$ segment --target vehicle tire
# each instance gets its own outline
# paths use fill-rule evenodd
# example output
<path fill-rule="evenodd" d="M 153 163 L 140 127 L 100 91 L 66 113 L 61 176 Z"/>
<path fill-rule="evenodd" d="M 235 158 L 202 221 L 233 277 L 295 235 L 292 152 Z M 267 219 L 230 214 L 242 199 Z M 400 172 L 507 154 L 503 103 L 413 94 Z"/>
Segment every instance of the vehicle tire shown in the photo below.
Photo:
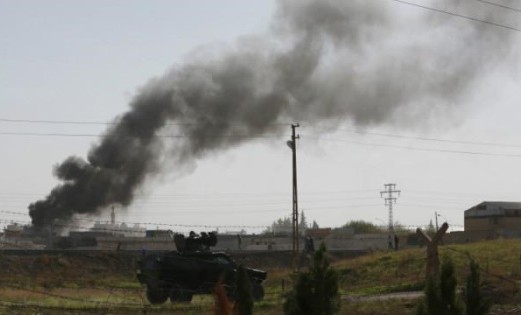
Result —
<path fill-rule="evenodd" d="M 170 301 L 173 303 L 180 303 L 178 302 L 185 303 L 190 303 L 192 300 L 193 296 L 192 292 L 188 291 L 187 289 L 181 288 L 175 288 L 170 291 Z"/>
<path fill-rule="evenodd" d="M 146 292 L 146 296 L 148 301 L 152 304 L 163 304 L 168 298 L 168 297 L 165 291 L 159 288 L 156 288 L 148 286 Z"/>
<path fill-rule="evenodd" d="M 252 285 L 252 299 L 256 302 L 262 300 L 265 294 L 264 289 L 261 284 L 255 283 L 253 284 Z"/>

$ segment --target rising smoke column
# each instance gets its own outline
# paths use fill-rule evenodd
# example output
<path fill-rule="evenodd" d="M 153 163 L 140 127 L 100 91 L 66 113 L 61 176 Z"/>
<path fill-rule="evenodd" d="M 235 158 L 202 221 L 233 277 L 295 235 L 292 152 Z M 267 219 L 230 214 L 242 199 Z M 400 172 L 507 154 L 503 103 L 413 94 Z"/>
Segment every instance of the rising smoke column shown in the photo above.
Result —
<path fill-rule="evenodd" d="M 166 159 L 179 168 L 210 153 L 236 146 L 257 136 L 282 133 L 281 122 L 303 120 L 311 124 L 322 122 L 334 125 L 347 121 L 362 126 L 386 123 L 395 119 L 398 113 L 412 119 L 423 119 L 437 110 L 457 106 L 472 89 L 473 83 L 509 55 L 513 35 L 507 31 L 486 25 L 419 10 L 401 13 L 406 8 L 393 2 L 366 0 L 281 0 L 269 36 L 238 42 L 237 47 L 214 58 L 192 60 L 151 80 L 140 89 L 129 105 L 129 111 L 116 118 L 99 143 L 91 148 L 86 159 L 71 156 L 54 168 L 54 175 L 64 183 L 54 188 L 46 198 L 29 205 L 29 212 L 34 226 L 40 228 L 73 219 L 75 214 L 96 214 L 113 204 L 130 205 L 138 189 L 162 170 Z M 474 1 L 451 1 L 451 10 L 485 19 L 506 19 L 502 14 L 480 6 Z M 174 133 L 176 137 L 164 137 Z"/>

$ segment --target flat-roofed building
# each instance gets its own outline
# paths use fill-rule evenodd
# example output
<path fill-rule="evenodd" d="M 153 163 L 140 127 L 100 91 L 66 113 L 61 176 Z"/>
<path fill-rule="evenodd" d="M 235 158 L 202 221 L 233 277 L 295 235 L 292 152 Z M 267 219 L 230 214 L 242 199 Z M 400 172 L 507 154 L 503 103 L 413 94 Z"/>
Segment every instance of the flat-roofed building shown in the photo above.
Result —
<path fill-rule="evenodd" d="M 489 238 L 506 237 L 508 238 L 521 237 L 521 202 L 497 202 L 485 201 L 469 209 L 464 212 L 464 227 L 465 233 L 473 238 Z"/>

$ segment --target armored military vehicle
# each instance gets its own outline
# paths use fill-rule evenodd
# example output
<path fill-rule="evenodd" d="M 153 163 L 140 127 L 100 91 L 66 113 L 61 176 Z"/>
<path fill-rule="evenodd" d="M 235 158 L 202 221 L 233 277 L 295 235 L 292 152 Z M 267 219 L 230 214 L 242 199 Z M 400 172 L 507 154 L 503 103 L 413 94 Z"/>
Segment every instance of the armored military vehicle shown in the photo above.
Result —
<path fill-rule="evenodd" d="M 217 283 L 222 282 L 231 300 L 235 295 L 235 280 L 238 266 L 234 260 L 224 253 L 209 251 L 209 247 L 216 244 L 216 235 L 202 234 L 201 238 L 193 235 L 188 238 L 176 235 L 175 239 L 178 250 L 166 253 L 151 253 L 144 255 L 138 263 L 137 277 L 140 282 L 146 286 L 146 294 L 148 301 L 152 304 L 163 304 L 169 297 L 172 302 L 190 302 L 194 294 L 205 294 L 212 293 Z M 255 301 L 261 300 L 264 296 L 264 290 L 261 283 L 266 279 L 267 272 L 249 268 L 245 268 L 252 287 L 252 296 Z"/>

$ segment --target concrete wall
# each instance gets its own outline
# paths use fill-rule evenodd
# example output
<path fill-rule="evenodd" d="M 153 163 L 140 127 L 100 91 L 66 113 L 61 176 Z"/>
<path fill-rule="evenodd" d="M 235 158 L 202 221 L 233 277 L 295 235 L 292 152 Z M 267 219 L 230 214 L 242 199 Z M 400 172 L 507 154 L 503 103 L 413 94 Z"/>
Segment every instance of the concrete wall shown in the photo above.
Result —
<path fill-rule="evenodd" d="M 131 251 L 140 250 L 165 250 L 169 251 L 176 250 L 175 243 L 171 240 L 156 239 L 138 238 L 122 238 L 118 239 L 114 238 L 101 238 L 101 237 L 97 239 L 98 244 L 96 249 L 105 250 L 133 250 Z"/>
<path fill-rule="evenodd" d="M 315 250 L 319 247 L 321 242 L 324 241 L 329 250 L 383 250 L 388 249 L 388 234 L 359 234 L 355 235 L 351 234 L 331 234 L 323 240 L 314 239 Z M 281 251 L 292 249 L 292 241 L 291 236 L 252 235 L 241 235 L 241 250 L 246 251 L 262 251 L 266 250 Z M 235 251 L 239 250 L 238 239 L 237 235 L 218 235 L 218 243 L 213 249 L 219 251 Z M 406 246 L 406 236 L 400 236 L 399 248 Z M 299 239 L 299 248 L 303 251 L 305 247 L 305 238 Z"/>

